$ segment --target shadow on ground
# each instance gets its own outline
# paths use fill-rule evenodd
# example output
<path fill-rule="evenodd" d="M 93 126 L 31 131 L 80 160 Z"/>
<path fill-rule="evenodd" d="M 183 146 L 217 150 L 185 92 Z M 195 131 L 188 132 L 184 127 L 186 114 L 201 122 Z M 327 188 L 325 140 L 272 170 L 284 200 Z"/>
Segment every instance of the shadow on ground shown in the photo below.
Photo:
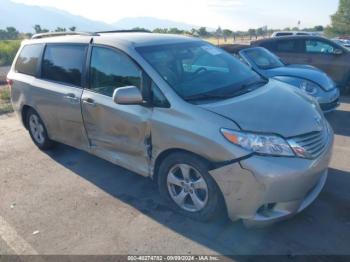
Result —
<path fill-rule="evenodd" d="M 257 254 L 276 254 L 285 255 L 308 254 L 350 254 L 349 246 L 350 240 L 350 211 L 350 173 L 332 169 L 326 186 L 319 199 L 307 210 L 290 220 L 265 229 L 247 229 L 239 222 L 232 223 L 224 216 L 212 223 L 200 223 L 186 218 L 173 212 L 161 200 L 155 184 L 149 179 L 145 178 L 86 153 L 63 145 L 58 145 L 56 149 L 48 153 L 51 158 L 72 171 L 77 175 L 89 181 L 107 193 L 133 207 L 159 223 L 184 236 L 224 255 Z"/>

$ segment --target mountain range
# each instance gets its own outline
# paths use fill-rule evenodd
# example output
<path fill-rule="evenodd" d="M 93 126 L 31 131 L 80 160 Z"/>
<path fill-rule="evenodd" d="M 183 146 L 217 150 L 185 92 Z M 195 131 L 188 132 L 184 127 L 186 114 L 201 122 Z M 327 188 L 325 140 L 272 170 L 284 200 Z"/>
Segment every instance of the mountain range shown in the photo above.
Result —
<path fill-rule="evenodd" d="M 92 20 L 81 16 L 74 15 L 66 11 L 54 8 L 48 7 L 29 5 L 13 2 L 9 0 L 0 0 L 0 29 L 4 29 L 9 26 L 14 26 L 19 32 L 33 32 L 34 25 L 38 24 L 43 28 L 53 30 L 59 27 L 68 28 L 74 26 L 81 31 L 96 31 L 126 29 L 131 29 L 136 27 L 140 27 L 152 30 L 156 28 L 167 28 L 176 27 L 180 29 L 187 30 L 199 27 L 192 25 L 168 20 L 149 17 L 134 17 L 124 18 L 111 24 L 99 21 Z"/>

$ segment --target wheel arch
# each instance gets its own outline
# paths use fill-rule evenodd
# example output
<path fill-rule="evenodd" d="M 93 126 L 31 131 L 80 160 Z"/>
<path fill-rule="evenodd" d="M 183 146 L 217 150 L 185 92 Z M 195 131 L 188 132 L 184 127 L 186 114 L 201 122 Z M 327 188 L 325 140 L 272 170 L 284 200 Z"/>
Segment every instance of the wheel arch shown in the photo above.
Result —
<path fill-rule="evenodd" d="M 158 173 L 161 162 L 167 157 L 173 154 L 178 153 L 183 153 L 192 155 L 206 162 L 208 165 L 209 170 L 210 170 L 214 169 L 217 165 L 217 163 L 215 163 L 193 152 L 184 149 L 178 148 L 173 148 L 171 149 L 167 149 L 160 153 L 156 158 L 154 162 L 153 168 L 153 172 L 151 174 L 151 178 L 154 182 L 158 183 L 158 179 L 159 175 Z M 227 216 L 227 208 L 226 201 L 225 201 L 223 193 L 220 188 L 216 180 L 213 177 L 213 180 L 219 191 L 220 198 L 224 208 L 224 212 L 225 212 Z"/>
<path fill-rule="evenodd" d="M 37 111 L 34 108 L 28 105 L 23 105 L 21 111 L 21 117 L 22 123 L 26 129 L 28 129 L 27 120 L 26 122 L 27 114 L 29 111 L 31 109 Z"/>

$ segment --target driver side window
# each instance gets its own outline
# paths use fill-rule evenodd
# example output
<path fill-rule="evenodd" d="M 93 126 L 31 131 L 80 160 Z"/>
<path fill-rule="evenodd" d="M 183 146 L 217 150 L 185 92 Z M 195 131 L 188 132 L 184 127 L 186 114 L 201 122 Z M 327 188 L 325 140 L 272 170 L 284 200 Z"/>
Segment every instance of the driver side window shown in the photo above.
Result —
<path fill-rule="evenodd" d="M 139 88 L 141 87 L 141 70 L 135 65 L 131 59 L 124 54 L 118 51 L 107 48 L 101 47 L 93 47 L 91 56 L 90 69 L 90 82 L 89 89 L 101 94 L 112 97 L 113 93 L 116 88 L 127 86 L 135 86 Z"/>
<path fill-rule="evenodd" d="M 331 44 L 322 41 L 314 40 L 307 40 L 306 43 L 306 52 L 309 53 L 314 53 L 329 54 L 333 54 L 335 49 Z"/>

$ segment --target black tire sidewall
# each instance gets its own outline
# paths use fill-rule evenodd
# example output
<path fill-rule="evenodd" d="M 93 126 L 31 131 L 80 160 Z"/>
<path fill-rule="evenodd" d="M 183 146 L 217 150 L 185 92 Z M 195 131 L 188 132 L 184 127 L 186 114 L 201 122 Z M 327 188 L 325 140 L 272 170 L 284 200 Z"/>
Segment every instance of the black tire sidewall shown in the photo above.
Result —
<path fill-rule="evenodd" d="M 31 138 L 35 144 L 39 149 L 44 150 L 50 149 L 53 145 L 53 142 L 49 139 L 46 127 L 44 123 L 39 115 L 35 110 L 31 109 L 30 108 L 26 115 L 26 124 L 28 129 L 29 135 L 30 133 Z M 43 126 L 44 130 L 44 143 L 41 144 L 36 141 L 32 133 L 30 128 L 29 121 L 31 115 L 35 115 L 38 117 L 39 121 Z"/>
<path fill-rule="evenodd" d="M 223 205 L 220 190 L 216 184 L 214 180 L 208 172 L 209 168 L 207 162 L 200 158 L 194 155 L 186 153 L 174 153 L 165 158 L 160 165 L 158 173 L 158 185 L 160 193 L 167 201 L 171 206 L 174 210 L 193 219 L 204 222 L 209 221 L 217 217 L 222 214 Z M 192 166 L 199 171 L 206 182 L 208 187 L 208 201 L 205 207 L 201 211 L 195 212 L 190 212 L 182 209 L 174 202 L 169 193 L 167 185 L 167 176 L 170 169 L 177 164 L 187 164 Z"/>

